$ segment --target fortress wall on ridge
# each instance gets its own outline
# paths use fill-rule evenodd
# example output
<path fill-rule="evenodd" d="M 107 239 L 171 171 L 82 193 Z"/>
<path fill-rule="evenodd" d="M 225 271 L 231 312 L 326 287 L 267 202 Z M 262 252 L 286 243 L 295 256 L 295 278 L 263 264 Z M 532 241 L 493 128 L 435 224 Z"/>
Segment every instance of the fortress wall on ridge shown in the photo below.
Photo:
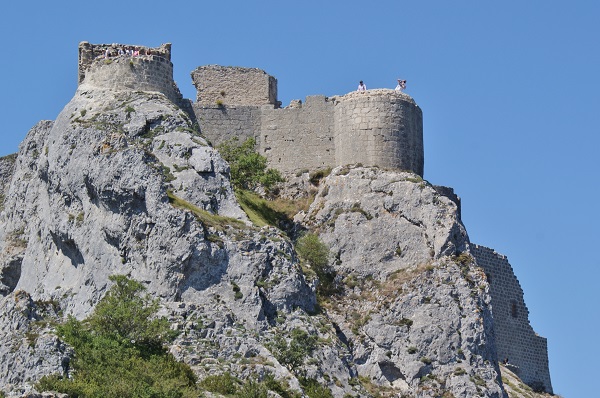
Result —
<path fill-rule="evenodd" d="M 529 312 L 524 301 L 523 291 L 506 257 L 487 247 L 471 244 L 470 251 L 475 258 L 478 265 L 482 267 L 487 275 L 490 288 L 492 311 L 498 356 L 500 361 L 508 359 L 508 364 L 516 368 L 517 375 L 527 384 L 535 389 L 542 388 L 547 392 L 552 393 L 552 387 L 550 378 L 546 338 L 537 335 L 530 325 L 528 317 Z"/>
<path fill-rule="evenodd" d="M 333 123 L 334 103 L 323 96 L 309 96 L 303 105 L 298 102 L 296 106 L 283 109 L 269 109 L 263 106 L 260 130 L 259 153 L 267 158 L 269 166 L 288 173 L 296 173 L 302 170 L 312 170 L 323 169 L 335 165 L 333 134 Z"/>
<path fill-rule="evenodd" d="M 203 135 L 216 145 L 235 136 L 242 141 L 250 137 L 255 137 L 257 150 L 267 158 L 269 166 L 276 168 L 285 174 L 295 173 L 301 170 L 312 170 L 359 163 L 364 165 L 411 171 L 422 176 L 424 166 L 422 112 L 410 96 L 390 89 L 379 89 L 356 92 L 328 98 L 324 96 L 307 96 L 305 104 L 297 100 L 282 110 L 277 99 L 277 80 L 258 68 L 225 67 L 216 65 L 201 66 L 192 72 L 192 80 L 197 89 L 197 101 L 194 105 L 194 111 Z"/>
<path fill-rule="evenodd" d="M 183 98 L 173 79 L 173 65 L 170 60 L 170 44 L 166 44 L 156 48 L 149 48 L 137 46 L 113 45 L 93 45 L 83 41 L 79 48 L 79 85 L 88 85 L 120 91 L 133 90 L 161 92 L 179 106 L 182 102 Z M 145 55 L 133 56 L 118 55 L 117 50 L 130 47 L 136 49 Z M 112 55 L 106 58 L 104 54 L 107 48 Z"/>
<path fill-rule="evenodd" d="M 192 107 L 202 134 L 205 137 L 210 141 L 211 145 L 216 146 L 237 137 L 240 143 L 249 138 L 253 138 L 257 140 L 260 129 L 261 117 L 261 108 L 254 106 L 243 106 L 239 105 L 226 107 L 208 106 L 204 107 L 194 103 Z"/>
<path fill-rule="evenodd" d="M 234 105 L 273 105 L 278 106 L 277 95 L 277 80 L 259 68 L 229 67 L 214 65 L 200 66 L 191 73 L 192 81 L 197 90 L 196 102 L 199 106 L 208 107 L 213 107 L 218 104 L 227 106 Z"/>

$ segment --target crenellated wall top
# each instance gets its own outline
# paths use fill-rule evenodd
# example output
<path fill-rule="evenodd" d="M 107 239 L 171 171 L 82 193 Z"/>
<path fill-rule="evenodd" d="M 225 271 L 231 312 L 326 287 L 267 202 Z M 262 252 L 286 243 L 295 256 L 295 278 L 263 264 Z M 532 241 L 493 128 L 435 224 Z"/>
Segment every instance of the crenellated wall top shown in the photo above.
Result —
<path fill-rule="evenodd" d="M 83 82 L 86 72 L 94 62 L 103 61 L 109 59 L 120 57 L 142 57 L 151 58 L 159 57 L 171 62 L 171 43 L 162 44 L 157 47 L 151 47 L 136 45 L 120 44 L 116 43 L 108 44 L 92 44 L 86 41 L 82 41 L 79 45 L 78 76 L 78 83 Z"/>

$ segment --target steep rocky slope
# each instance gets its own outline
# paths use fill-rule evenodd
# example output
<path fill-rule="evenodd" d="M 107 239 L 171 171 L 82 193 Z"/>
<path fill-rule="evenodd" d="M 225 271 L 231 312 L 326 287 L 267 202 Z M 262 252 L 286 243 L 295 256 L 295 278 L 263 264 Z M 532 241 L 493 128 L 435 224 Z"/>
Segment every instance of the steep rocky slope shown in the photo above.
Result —
<path fill-rule="evenodd" d="M 124 274 L 143 282 L 153 295 L 161 299 L 161 312 L 181 334 L 169 349 L 177 358 L 188 363 L 200 377 L 227 372 L 244 379 L 272 374 L 299 392 L 302 379 L 313 379 L 330 389 L 334 396 L 505 397 L 495 349 L 487 279 L 468 254 L 468 238 L 455 200 L 413 174 L 362 167 L 339 167 L 322 180 L 310 209 L 295 216 L 299 227 L 317 232 L 331 250 L 330 261 L 337 293 L 317 298 L 315 281 L 305 275 L 290 239 L 276 227 L 254 227 L 238 205 L 229 182 L 229 167 L 195 130 L 188 116 L 161 94 L 146 92 L 113 92 L 83 85 L 54 122 L 46 121 L 34 126 L 21 146 L 13 169 L 1 175 L 11 175 L 0 219 L 0 341 L 0 386 L 15 395 L 29 390 L 42 375 L 67 371 L 72 353 L 52 332 L 52 321 L 71 315 L 84 318 L 109 288 L 109 275 Z M 296 363 L 285 356 L 285 346 L 302 331 L 318 342 Z M 295 194 L 306 195 L 304 187 Z"/>

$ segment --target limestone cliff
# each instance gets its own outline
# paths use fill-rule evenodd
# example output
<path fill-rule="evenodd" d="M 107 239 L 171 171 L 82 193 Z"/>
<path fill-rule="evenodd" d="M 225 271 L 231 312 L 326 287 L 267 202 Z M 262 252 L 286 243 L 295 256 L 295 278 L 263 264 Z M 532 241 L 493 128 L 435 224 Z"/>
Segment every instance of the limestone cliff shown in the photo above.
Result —
<path fill-rule="evenodd" d="M 47 374 L 69 372 L 70 348 L 54 335 L 51 321 L 73 315 L 81 319 L 90 313 L 110 285 L 109 276 L 122 273 L 144 283 L 161 302 L 161 311 L 181 333 L 169 349 L 174 356 L 190 365 L 199 378 L 227 371 L 240 378 L 261 377 L 269 373 L 301 392 L 301 377 L 313 379 L 328 388 L 335 397 L 408 396 L 507 397 L 498 363 L 489 280 L 469 252 L 469 239 L 460 219 L 459 202 L 447 189 L 432 186 L 414 173 L 359 167 L 339 167 L 321 181 L 310 209 L 295 216 L 297 228 L 315 230 L 331 250 L 330 263 L 338 291 L 317 303 L 318 280 L 309 279 L 301 267 L 291 239 L 276 227 L 254 227 L 239 206 L 229 181 L 229 166 L 194 128 L 187 114 L 159 92 L 107 89 L 83 83 L 55 121 L 41 121 L 29 132 L 14 162 L 0 161 L 1 190 L 4 194 L 0 225 L 0 390 L 15 395 L 31 392 L 35 381 Z M 292 339 L 296 329 L 305 331 L 319 343 L 300 363 L 290 364 L 277 348 L 278 342 Z M 313 189 L 306 174 L 282 188 L 284 193 L 305 196 Z"/>

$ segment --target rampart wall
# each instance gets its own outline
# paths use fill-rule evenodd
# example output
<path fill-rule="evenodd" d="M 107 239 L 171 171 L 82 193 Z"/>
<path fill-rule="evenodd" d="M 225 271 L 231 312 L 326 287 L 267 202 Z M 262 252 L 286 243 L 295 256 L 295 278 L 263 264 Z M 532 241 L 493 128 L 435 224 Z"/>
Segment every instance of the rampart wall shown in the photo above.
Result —
<path fill-rule="evenodd" d="M 228 105 L 273 105 L 278 106 L 277 97 L 277 80 L 262 70 L 257 68 L 229 67 L 213 65 L 199 67 L 191 73 L 193 83 L 197 90 L 196 103 L 201 106 L 211 107 L 217 104 Z"/>
<path fill-rule="evenodd" d="M 487 276 L 490 287 L 492 310 L 497 349 L 499 360 L 507 360 L 511 367 L 524 382 L 534 388 L 542 388 L 547 392 L 552 393 L 552 387 L 550 377 L 546 338 L 537 335 L 530 325 L 528 317 L 529 312 L 524 302 L 523 291 L 506 257 L 487 247 L 471 244 L 470 251 L 476 260 L 477 264 L 483 268 Z"/>
<path fill-rule="evenodd" d="M 287 174 L 307 169 L 311 170 L 350 164 L 361 163 L 365 166 L 375 166 L 412 171 L 422 176 L 424 160 L 423 150 L 422 112 L 410 96 L 390 89 L 371 90 L 332 97 L 318 96 L 309 96 L 304 103 L 297 100 L 285 108 L 279 108 L 276 89 L 276 80 L 259 69 L 209 65 L 198 68 L 192 73 L 192 80 L 198 89 L 197 102 L 192 106 L 202 132 L 215 146 L 236 136 L 241 140 L 251 137 L 256 139 L 257 150 L 267 158 L 269 165 Z"/>
<path fill-rule="evenodd" d="M 378 166 L 411 171 L 423 176 L 424 154 L 422 128 L 422 111 L 408 95 L 391 90 L 384 90 L 380 89 L 363 92 L 353 92 L 340 97 L 333 97 L 337 103 L 335 108 L 334 121 L 336 155 L 335 164 L 340 165 L 354 163 L 361 163 L 365 166 Z"/>
<path fill-rule="evenodd" d="M 223 107 L 219 107 L 215 105 L 208 107 L 200 107 L 194 102 L 193 110 L 203 135 L 215 146 L 237 137 L 241 143 L 249 138 L 255 138 L 258 143 L 260 130 L 261 116 L 261 108 L 254 106 L 247 106 L 239 105 Z"/>
<path fill-rule="evenodd" d="M 266 157 L 271 167 L 290 173 L 302 170 L 310 170 L 323 169 L 335 165 L 334 126 L 333 119 L 335 103 L 322 96 L 308 96 L 304 104 L 283 109 L 263 108 L 261 116 L 259 152 Z"/>
<path fill-rule="evenodd" d="M 126 90 L 157 91 L 162 93 L 175 103 L 181 105 L 183 100 L 182 96 L 173 79 L 173 65 L 170 60 L 170 43 L 154 48 L 112 44 L 93 45 L 83 41 L 79 46 L 79 85 L 85 84 L 119 91 Z M 119 55 L 119 50 L 123 51 L 130 50 L 138 51 L 141 55 Z M 105 55 L 108 49 L 109 55 Z"/>

